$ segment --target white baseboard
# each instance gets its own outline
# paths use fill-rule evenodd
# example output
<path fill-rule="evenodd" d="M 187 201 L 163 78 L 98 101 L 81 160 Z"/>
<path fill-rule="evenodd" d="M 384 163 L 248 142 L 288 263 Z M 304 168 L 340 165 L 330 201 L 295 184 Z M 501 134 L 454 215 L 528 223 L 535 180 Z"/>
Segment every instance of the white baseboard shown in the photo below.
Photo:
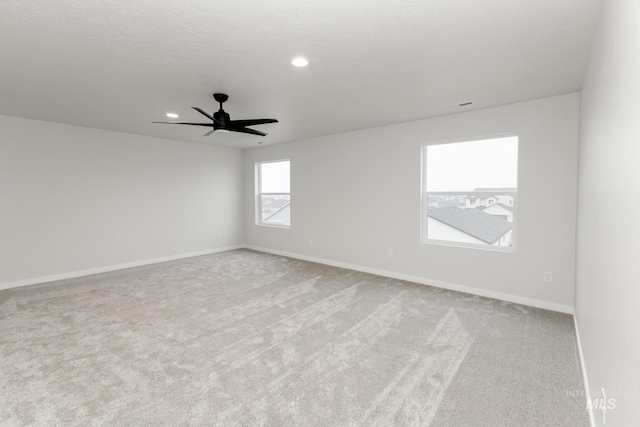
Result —
<path fill-rule="evenodd" d="M 0 290 L 8 289 L 42 283 L 50 282 L 67 279 L 74 278 L 135 267 L 175 260 L 204 255 L 244 248 L 244 245 L 233 246 L 213 249 L 152 259 L 133 262 L 72 272 L 42 277 L 40 277 L 5 283 L 0 283 Z"/>
<path fill-rule="evenodd" d="M 350 264 L 340 262 L 336 261 L 297 254 L 249 245 L 244 245 L 245 248 L 267 253 L 289 257 L 318 263 L 377 275 L 436 287 L 501 300 L 562 313 L 573 314 L 573 306 L 555 303 L 503 293 L 476 288 L 463 285 L 436 280 L 394 272 Z"/>
<path fill-rule="evenodd" d="M 582 347 L 578 325 L 577 317 L 574 313 L 574 326 L 576 333 L 577 344 L 582 374 L 585 390 L 587 402 L 591 402 L 590 390 L 586 368 L 585 362 L 584 360 Z M 587 405 L 587 409 L 589 416 L 590 426 L 595 427 L 596 425 L 595 420 L 595 416 L 593 410 L 592 405 Z"/>
<path fill-rule="evenodd" d="M 134 267 L 158 263 L 214 253 L 244 248 L 318 263 L 382 276 L 471 294 L 559 312 L 573 314 L 573 307 L 555 303 L 476 288 L 458 284 L 446 282 L 394 272 L 335 261 L 249 245 L 236 245 L 234 246 L 213 249 L 159 258 L 72 272 L 5 283 L 0 283 L 0 290 L 73 278 Z"/>

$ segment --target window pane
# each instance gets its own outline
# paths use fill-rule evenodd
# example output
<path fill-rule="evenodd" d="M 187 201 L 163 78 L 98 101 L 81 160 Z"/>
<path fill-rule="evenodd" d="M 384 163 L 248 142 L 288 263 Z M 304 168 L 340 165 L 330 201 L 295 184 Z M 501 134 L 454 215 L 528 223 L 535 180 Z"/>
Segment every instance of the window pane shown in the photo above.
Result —
<path fill-rule="evenodd" d="M 262 212 L 261 213 L 261 222 L 265 224 L 289 226 L 291 222 L 290 219 L 290 195 L 260 195 Z"/>
<path fill-rule="evenodd" d="M 261 193 L 290 193 L 290 161 L 281 161 L 277 162 L 262 163 L 260 166 L 261 180 L 260 178 L 261 186 Z"/>
<path fill-rule="evenodd" d="M 423 146 L 423 180 L 425 191 L 423 201 L 423 232 L 422 241 L 437 243 L 450 242 L 464 246 L 481 247 L 490 247 L 494 249 L 513 250 L 515 243 L 514 221 L 517 192 L 517 174 L 518 136 L 505 137 Z"/>
<path fill-rule="evenodd" d="M 427 146 L 426 151 L 426 191 L 473 191 L 477 189 L 486 188 L 496 189 L 501 188 L 512 190 L 517 186 L 517 170 L 518 136 L 498 138 Z"/>

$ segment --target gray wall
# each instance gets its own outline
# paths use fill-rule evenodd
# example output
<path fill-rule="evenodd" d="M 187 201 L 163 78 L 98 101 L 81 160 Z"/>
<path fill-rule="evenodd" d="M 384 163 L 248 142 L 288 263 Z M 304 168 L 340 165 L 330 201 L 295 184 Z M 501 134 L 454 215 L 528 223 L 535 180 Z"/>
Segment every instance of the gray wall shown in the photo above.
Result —
<path fill-rule="evenodd" d="M 555 97 L 309 140 L 254 148 L 245 151 L 246 220 L 245 241 L 249 246 L 334 264 L 545 307 L 561 311 L 572 311 L 575 281 L 575 229 L 579 116 L 579 94 Z M 518 249 L 513 253 L 420 244 L 420 188 L 421 144 L 461 138 L 480 137 L 506 133 L 519 133 Z M 254 162 L 291 158 L 292 225 L 289 230 L 255 225 Z M 544 270 L 553 272 L 554 284 L 543 283 Z M 394 258 L 387 257 L 387 249 L 394 249 Z"/>
<path fill-rule="evenodd" d="M 0 116 L 0 263 L 0 288 L 24 284 L 53 276 L 212 250 L 243 244 L 243 200 L 242 151 L 31 120 Z"/>
<path fill-rule="evenodd" d="M 604 12 L 584 86 L 581 110 L 581 135 L 579 165 L 579 196 L 577 264 L 576 315 L 591 399 L 602 399 L 602 387 L 607 398 L 616 402 L 606 402 L 609 407 L 605 414 L 599 409 L 594 411 L 595 425 L 604 425 L 603 414 L 608 426 L 624 426 L 639 425 L 640 420 L 640 127 L 640 4 L 637 0 L 610 0 L 605 3 Z"/>

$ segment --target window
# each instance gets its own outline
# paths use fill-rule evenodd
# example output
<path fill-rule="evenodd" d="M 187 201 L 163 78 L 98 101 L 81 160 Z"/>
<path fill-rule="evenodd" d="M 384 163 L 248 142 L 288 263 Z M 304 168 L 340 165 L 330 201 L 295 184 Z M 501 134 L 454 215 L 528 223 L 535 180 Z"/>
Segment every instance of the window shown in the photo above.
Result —
<path fill-rule="evenodd" d="M 516 239 L 517 175 L 518 136 L 508 136 L 429 145 L 423 145 L 423 167 L 422 174 L 423 186 L 422 215 L 422 243 L 439 244 L 493 249 L 514 252 Z"/>
<path fill-rule="evenodd" d="M 290 160 L 282 160 L 280 161 L 264 162 L 256 164 L 257 213 L 256 218 L 256 224 L 285 227 L 289 227 L 291 223 L 290 198 Z"/>

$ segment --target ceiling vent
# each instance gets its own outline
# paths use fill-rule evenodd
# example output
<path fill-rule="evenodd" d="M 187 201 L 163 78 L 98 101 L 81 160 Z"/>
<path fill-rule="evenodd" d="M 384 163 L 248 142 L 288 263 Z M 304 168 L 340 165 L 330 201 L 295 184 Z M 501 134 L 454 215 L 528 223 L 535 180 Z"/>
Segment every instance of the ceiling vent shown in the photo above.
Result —
<path fill-rule="evenodd" d="M 473 101 L 467 101 L 461 103 L 449 105 L 444 107 L 446 109 L 450 109 L 467 107 L 471 106 L 474 104 Z"/>

